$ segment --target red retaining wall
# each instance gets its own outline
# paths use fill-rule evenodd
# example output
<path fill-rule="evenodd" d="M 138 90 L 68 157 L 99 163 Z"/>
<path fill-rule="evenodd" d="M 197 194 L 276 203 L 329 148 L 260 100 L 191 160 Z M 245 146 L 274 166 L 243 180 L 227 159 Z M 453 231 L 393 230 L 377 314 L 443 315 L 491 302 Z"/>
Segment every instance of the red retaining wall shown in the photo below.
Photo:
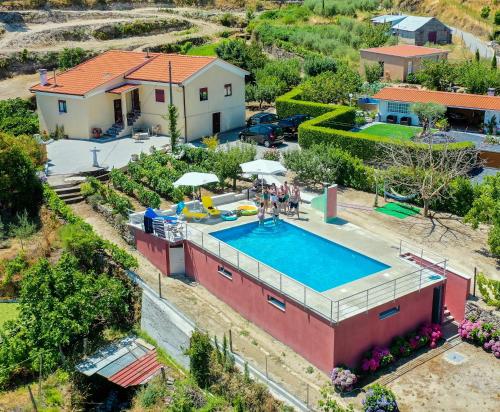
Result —
<path fill-rule="evenodd" d="M 335 342 L 334 361 L 335 365 L 344 364 L 353 367 L 358 366 L 364 352 L 375 346 L 382 345 L 387 347 L 395 336 L 402 335 L 415 330 L 423 323 L 432 321 L 433 288 L 440 284 L 435 284 L 418 292 L 414 292 L 358 315 L 341 321 L 335 328 Z M 379 319 L 379 313 L 399 305 L 400 309 L 399 313 L 384 319 Z"/>
<path fill-rule="evenodd" d="M 446 285 L 444 303 L 451 314 L 458 323 L 465 318 L 465 308 L 470 289 L 471 279 L 449 271 L 447 269 L 446 274 Z"/>
<path fill-rule="evenodd" d="M 243 316 L 289 346 L 323 371 L 328 372 L 333 368 L 333 357 L 334 337 L 333 328 L 330 323 L 301 306 L 258 282 L 257 280 L 238 272 L 236 268 L 226 265 L 224 267 L 232 273 L 232 280 L 218 273 L 218 264 L 224 264 L 214 256 L 205 254 L 201 249 L 186 241 L 185 250 L 186 274 L 192 277 L 216 296 L 237 311 Z M 286 303 L 285 312 L 267 301 L 270 295 Z"/>
<path fill-rule="evenodd" d="M 148 259 L 155 267 L 159 269 L 161 273 L 167 276 L 170 275 L 169 254 L 169 245 L 166 240 L 146 233 L 138 228 L 133 228 L 136 244 L 136 249 Z"/>

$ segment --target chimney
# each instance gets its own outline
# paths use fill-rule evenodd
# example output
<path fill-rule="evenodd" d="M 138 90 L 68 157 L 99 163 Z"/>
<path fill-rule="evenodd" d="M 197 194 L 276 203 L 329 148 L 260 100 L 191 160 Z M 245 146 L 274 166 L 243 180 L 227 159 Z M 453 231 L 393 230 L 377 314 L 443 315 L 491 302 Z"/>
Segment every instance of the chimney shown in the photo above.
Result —
<path fill-rule="evenodd" d="M 492 87 L 491 87 L 487 89 L 487 95 L 490 96 L 495 96 L 496 89 Z"/>
<path fill-rule="evenodd" d="M 47 70 L 45 69 L 39 69 L 39 73 L 40 83 L 43 87 L 44 86 L 47 84 Z"/>

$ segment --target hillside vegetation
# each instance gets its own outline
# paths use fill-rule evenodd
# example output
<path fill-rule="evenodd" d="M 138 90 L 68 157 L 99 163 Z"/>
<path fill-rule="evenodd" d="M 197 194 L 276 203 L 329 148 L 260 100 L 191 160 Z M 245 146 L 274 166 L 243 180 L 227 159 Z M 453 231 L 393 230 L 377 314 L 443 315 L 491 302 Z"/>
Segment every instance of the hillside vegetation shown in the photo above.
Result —
<path fill-rule="evenodd" d="M 495 0 L 402 0 L 396 0 L 395 2 L 398 9 L 404 12 L 434 16 L 440 19 L 445 23 L 469 32 L 484 38 L 489 38 L 493 31 L 493 22 L 495 11 L 500 9 L 500 5 Z M 487 18 L 481 17 L 481 12 L 484 7 L 490 7 L 491 10 Z"/>

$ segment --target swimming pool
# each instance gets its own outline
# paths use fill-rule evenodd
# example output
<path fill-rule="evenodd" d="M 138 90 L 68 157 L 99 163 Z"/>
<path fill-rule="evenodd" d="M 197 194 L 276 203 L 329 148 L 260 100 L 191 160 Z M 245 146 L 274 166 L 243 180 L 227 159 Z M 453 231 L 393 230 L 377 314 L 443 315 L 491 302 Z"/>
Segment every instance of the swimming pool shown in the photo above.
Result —
<path fill-rule="evenodd" d="M 216 238 L 319 292 L 322 292 L 341 285 L 389 268 L 390 266 L 350 249 L 281 220 L 276 226 L 271 220 L 267 220 L 262 227 L 256 222 L 246 224 L 210 233 Z"/>

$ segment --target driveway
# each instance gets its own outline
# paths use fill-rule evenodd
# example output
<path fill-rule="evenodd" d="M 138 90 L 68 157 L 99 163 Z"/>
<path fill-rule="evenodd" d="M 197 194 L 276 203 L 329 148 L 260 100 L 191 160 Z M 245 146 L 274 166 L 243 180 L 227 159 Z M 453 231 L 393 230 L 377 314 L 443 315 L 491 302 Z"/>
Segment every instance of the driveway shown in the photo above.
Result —
<path fill-rule="evenodd" d="M 238 134 L 243 128 L 238 128 L 229 131 L 220 133 L 219 136 L 219 141 L 222 146 L 227 146 L 229 147 L 240 143 L 239 139 Z M 295 138 L 294 140 L 285 140 L 285 142 L 276 148 L 281 152 L 285 152 L 289 150 L 295 150 L 299 148 L 298 142 Z M 256 145 L 257 153 L 257 158 L 261 158 L 268 149 L 261 145 Z M 200 139 L 190 143 L 197 147 L 203 147 Z"/>
<path fill-rule="evenodd" d="M 124 138 L 108 142 L 104 142 L 81 140 L 71 140 L 67 139 L 63 140 L 53 141 L 47 144 L 48 164 L 48 175 L 52 176 L 55 175 L 74 174 L 96 170 L 93 166 L 93 155 L 90 151 L 95 148 L 98 150 L 97 159 L 100 167 L 114 168 L 120 168 L 126 166 L 133 154 L 148 153 L 152 147 L 159 148 L 169 143 L 170 138 L 165 136 L 156 136 L 146 140 L 137 141 L 131 138 Z"/>
<path fill-rule="evenodd" d="M 488 46 L 486 42 L 470 33 L 461 30 L 450 26 L 453 36 L 455 36 L 462 39 L 466 47 L 469 48 L 472 53 L 475 53 L 477 49 L 482 58 L 490 59 L 494 56 L 494 51 L 492 47 Z"/>

